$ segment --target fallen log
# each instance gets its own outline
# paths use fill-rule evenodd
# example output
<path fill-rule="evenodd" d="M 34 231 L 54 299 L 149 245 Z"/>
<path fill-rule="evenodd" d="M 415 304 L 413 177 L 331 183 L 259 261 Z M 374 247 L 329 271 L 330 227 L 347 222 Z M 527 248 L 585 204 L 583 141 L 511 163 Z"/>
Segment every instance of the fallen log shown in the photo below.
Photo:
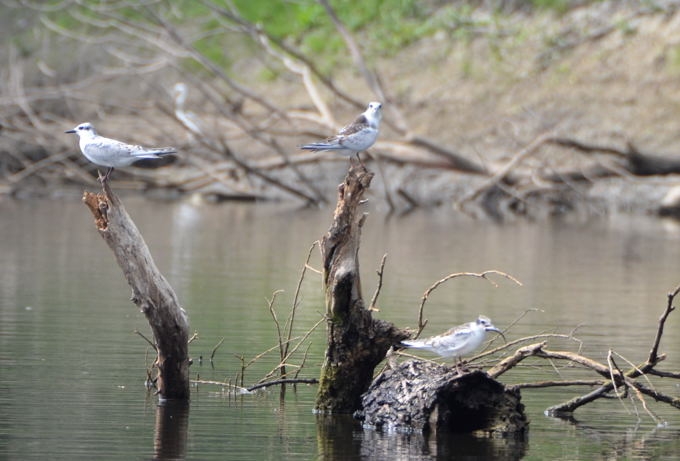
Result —
<path fill-rule="evenodd" d="M 410 360 L 387 370 L 376 378 L 362 398 L 362 410 L 355 413 L 355 417 L 362 420 L 364 427 L 389 432 L 411 432 L 432 434 L 447 433 L 469 433 L 479 436 L 491 437 L 524 435 L 529 428 L 519 391 L 509 389 L 480 370 L 462 370 L 457 367 L 450 367 L 429 362 Z"/>
<path fill-rule="evenodd" d="M 585 170 L 571 171 L 563 171 L 542 177 L 555 182 L 562 182 L 566 180 L 575 181 L 581 180 L 590 181 L 594 179 L 621 175 L 622 170 L 636 176 L 651 176 L 676 174 L 680 173 L 680 162 L 672 156 L 647 153 L 640 151 L 632 142 L 628 142 L 625 148 L 620 148 L 616 146 L 592 144 L 570 138 L 558 137 L 548 137 L 545 142 L 569 149 L 589 154 L 593 153 L 606 154 L 615 158 L 617 168 L 608 167 L 601 165 L 593 165 Z"/>
<path fill-rule="evenodd" d="M 93 214 L 98 232 L 112 250 L 132 291 L 132 300 L 145 315 L 152 329 L 157 356 L 155 363 L 158 373 L 155 384 L 162 399 L 189 399 L 190 393 L 188 342 L 189 332 L 189 325 L 186 313 L 180 305 L 175 292 L 155 265 L 148 248 L 135 224 L 127 213 L 120 199 L 112 192 L 106 180 L 103 184 L 103 193 L 94 194 L 86 191 L 83 196 L 83 200 Z"/>

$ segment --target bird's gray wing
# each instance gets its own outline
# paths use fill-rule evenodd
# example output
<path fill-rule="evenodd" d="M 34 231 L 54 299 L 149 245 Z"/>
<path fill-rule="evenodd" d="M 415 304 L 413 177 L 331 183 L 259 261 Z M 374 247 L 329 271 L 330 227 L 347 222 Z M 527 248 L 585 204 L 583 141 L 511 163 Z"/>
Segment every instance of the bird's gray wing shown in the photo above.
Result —
<path fill-rule="evenodd" d="M 320 142 L 312 143 L 301 146 L 301 149 L 318 151 L 325 150 L 344 150 L 352 148 L 347 146 L 346 146 L 344 141 L 349 137 L 370 127 L 366 118 L 364 115 L 360 115 L 354 122 L 346 126 L 339 131 L 337 135 L 326 139 Z"/>
<path fill-rule="evenodd" d="M 452 349 L 458 349 L 467 343 L 467 340 L 473 335 L 472 331 L 469 327 L 465 326 L 458 326 L 460 327 L 455 327 L 440 337 L 440 345 Z"/>
<path fill-rule="evenodd" d="M 131 155 L 131 146 L 114 140 L 104 139 L 100 139 L 94 140 L 86 145 L 83 150 L 86 155 L 96 159 L 116 158 L 127 157 Z"/>
<path fill-rule="evenodd" d="M 368 121 L 362 113 L 356 120 L 350 124 L 342 128 L 338 133 L 339 136 L 350 136 L 369 127 Z"/>

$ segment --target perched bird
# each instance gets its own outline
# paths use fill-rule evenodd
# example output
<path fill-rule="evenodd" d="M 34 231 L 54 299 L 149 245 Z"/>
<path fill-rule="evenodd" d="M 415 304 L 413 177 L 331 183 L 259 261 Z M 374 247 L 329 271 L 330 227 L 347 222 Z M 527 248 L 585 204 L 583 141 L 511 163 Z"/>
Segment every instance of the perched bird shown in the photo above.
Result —
<path fill-rule="evenodd" d="M 173 154 L 177 152 L 175 148 L 171 147 L 155 148 L 147 148 L 137 145 L 131 145 L 112 139 L 99 136 L 91 123 L 86 122 L 80 124 L 73 129 L 64 132 L 67 133 L 76 133 L 79 137 L 79 146 L 84 156 L 94 164 L 109 168 L 103 178 L 100 174 L 100 180 L 103 182 L 107 181 L 114 168 L 124 167 L 128 166 L 141 159 L 154 159 L 169 154 Z"/>
<path fill-rule="evenodd" d="M 378 102 L 370 102 L 365 112 L 358 116 L 355 121 L 341 129 L 337 135 L 320 142 L 306 144 L 300 147 L 302 150 L 321 151 L 339 151 L 349 155 L 356 154 L 358 158 L 359 152 L 364 151 L 374 144 L 379 134 L 379 127 L 382 116 L 382 104 Z"/>
<path fill-rule="evenodd" d="M 486 332 L 491 331 L 497 332 L 505 339 L 503 333 L 492 324 L 489 318 L 480 315 L 476 321 L 471 322 L 455 327 L 440 335 L 425 339 L 411 340 L 405 340 L 400 343 L 406 347 L 431 351 L 443 357 L 456 357 L 460 360 L 461 357 L 473 352 L 481 346 L 485 339 Z"/>

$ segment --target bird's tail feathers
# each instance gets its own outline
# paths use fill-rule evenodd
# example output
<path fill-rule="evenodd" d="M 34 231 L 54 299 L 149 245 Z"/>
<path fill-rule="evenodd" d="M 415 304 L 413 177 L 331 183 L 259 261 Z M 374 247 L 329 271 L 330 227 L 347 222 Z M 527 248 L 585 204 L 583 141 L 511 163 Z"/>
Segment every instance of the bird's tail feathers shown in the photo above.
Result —
<path fill-rule="evenodd" d="M 343 148 L 336 143 L 316 142 L 318 143 L 313 143 L 307 144 L 300 146 L 300 149 L 305 150 L 319 151 L 339 149 Z"/>
<path fill-rule="evenodd" d="M 408 347 L 417 348 L 421 348 L 426 346 L 422 340 L 403 340 L 402 342 L 401 340 L 401 344 Z"/>
<path fill-rule="evenodd" d="M 172 154 L 176 154 L 177 152 L 176 148 L 172 147 L 164 147 L 162 148 L 151 148 L 140 151 L 135 153 L 135 157 L 146 158 L 154 158 L 166 155 Z"/>

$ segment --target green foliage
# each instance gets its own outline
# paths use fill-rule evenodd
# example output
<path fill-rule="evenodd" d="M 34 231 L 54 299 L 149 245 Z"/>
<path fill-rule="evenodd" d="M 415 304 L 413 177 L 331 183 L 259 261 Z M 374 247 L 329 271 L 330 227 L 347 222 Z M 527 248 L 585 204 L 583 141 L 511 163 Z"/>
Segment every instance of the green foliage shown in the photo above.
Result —
<path fill-rule="evenodd" d="M 528 0 L 530 4 L 534 7 L 546 9 L 553 10 L 559 13 L 563 13 L 567 12 L 570 8 L 584 3 L 583 1 L 573 0 Z M 588 3 L 595 3 L 603 0 L 592 0 Z"/>
<path fill-rule="evenodd" d="M 347 0 L 336 0 L 330 2 L 333 9 L 345 26 L 360 39 L 365 39 L 373 53 L 392 54 L 402 46 L 432 31 L 427 8 L 428 2 L 420 2 L 416 0 L 363 0 L 359 2 Z M 314 0 L 300 0 L 288 2 L 274 2 L 263 0 L 235 0 L 235 4 L 243 16 L 250 21 L 259 24 L 270 34 L 278 38 L 291 40 L 298 44 L 304 51 L 315 55 L 336 56 L 345 50 L 344 43 L 322 5 Z"/>
<path fill-rule="evenodd" d="M 562 12 L 566 11 L 569 5 L 569 0 L 531 0 L 532 5 L 537 7 L 542 8 L 555 10 L 559 12 Z"/>
<path fill-rule="evenodd" d="M 442 2 L 437 0 L 329 0 L 334 12 L 360 45 L 367 58 L 394 56 L 404 47 L 420 39 L 442 31 L 447 32 L 453 41 L 470 39 L 484 29 L 490 34 L 493 55 L 501 61 L 502 55 L 493 35 L 505 18 L 500 10 L 490 17 L 477 14 L 480 7 L 477 1 Z M 210 10 L 204 1 L 185 0 L 150 2 L 109 2 L 105 0 L 84 0 L 60 9 L 61 0 L 45 0 L 44 5 L 50 5 L 42 12 L 59 28 L 81 36 L 94 36 L 117 32 L 115 26 L 109 27 L 107 21 L 111 20 L 142 25 L 153 21 L 156 14 L 193 39 L 192 45 L 210 61 L 226 70 L 243 56 L 258 52 L 257 45 L 229 27 L 227 20 Z M 293 46 L 313 58 L 322 71 L 328 71 L 349 60 L 346 44 L 319 0 L 205 0 L 217 7 L 229 10 L 233 7 L 247 20 L 262 27 L 268 34 Z M 541 8 L 562 11 L 574 6 L 576 0 L 515 0 L 518 7 Z M 30 54 L 38 43 L 23 34 L 18 49 L 25 54 Z M 202 66 L 194 62 L 184 62 L 185 66 L 200 72 Z M 277 71 L 261 75 L 266 79 L 275 78 Z M 517 30 L 516 40 L 521 40 L 522 27 Z"/>

